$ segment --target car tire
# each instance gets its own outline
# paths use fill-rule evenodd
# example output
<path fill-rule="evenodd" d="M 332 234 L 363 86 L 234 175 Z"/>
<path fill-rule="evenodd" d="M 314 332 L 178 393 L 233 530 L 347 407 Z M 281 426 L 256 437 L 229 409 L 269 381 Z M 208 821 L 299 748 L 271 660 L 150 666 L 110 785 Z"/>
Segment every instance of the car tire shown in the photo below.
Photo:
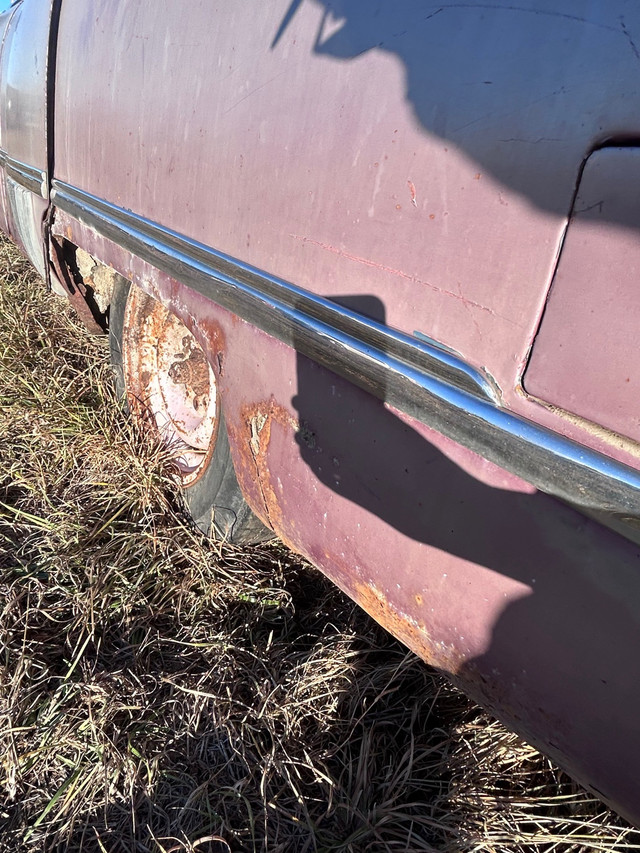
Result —
<path fill-rule="evenodd" d="M 130 415 L 138 420 L 144 431 L 149 430 L 176 447 L 176 459 L 182 482 L 182 493 L 191 518 L 206 535 L 238 544 L 254 543 L 273 538 L 273 534 L 250 509 L 240 489 L 232 461 L 227 431 L 214 373 L 204 352 L 186 326 L 159 302 L 123 278 L 117 278 L 110 306 L 109 329 L 111 359 L 115 374 L 116 388 Z M 202 379 L 208 371 L 209 391 L 200 395 L 200 409 L 206 409 L 199 425 L 198 418 L 198 400 L 187 382 L 175 374 L 180 370 L 187 373 L 194 362 Z M 182 344 L 185 357 L 176 361 L 167 369 L 166 352 L 170 360 Z M 183 425 L 187 419 L 195 427 L 187 432 L 175 426 L 174 421 Z M 197 448 L 189 447 L 193 436 L 197 436 Z M 174 415 L 173 407 L 180 413 L 180 419 Z M 201 428 L 205 420 L 208 428 Z"/>

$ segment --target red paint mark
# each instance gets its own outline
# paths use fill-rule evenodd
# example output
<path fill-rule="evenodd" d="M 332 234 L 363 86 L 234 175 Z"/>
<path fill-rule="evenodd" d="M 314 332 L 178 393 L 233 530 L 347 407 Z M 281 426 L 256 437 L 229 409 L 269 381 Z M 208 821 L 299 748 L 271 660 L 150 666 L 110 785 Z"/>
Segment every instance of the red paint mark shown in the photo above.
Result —
<path fill-rule="evenodd" d="M 396 204 L 396 210 L 401 210 L 401 206 L 400 204 Z"/>
<path fill-rule="evenodd" d="M 429 217 L 430 220 L 434 220 L 435 218 L 435 214 L 430 214 Z"/>
<path fill-rule="evenodd" d="M 413 206 L 417 207 L 416 195 L 416 191 L 415 186 L 411 180 L 408 180 L 407 183 L 410 192 L 411 198 L 411 202 Z"/>
<path fill-rule="evenodd" d="M 363 264 L 397 276 L 401 278 L 427 287 L 435 292 L 454 298 L 467 307 L 475 308 L 511 323 L 510 319 L 497 314 L 491 309 L 458 293 L 453 292 L 412 275 L 372 260 L 349 253 L 341 249 L 311 238 L 294 234 L 288 234 L 292 238 L 313 245 L 355 262 Z"/>
<path fill-rule="evenodd" d="M 481 173 L 477 173 L 474 175 L 474 179 L 476 180 L 480 180 L 481 176 Z"/>

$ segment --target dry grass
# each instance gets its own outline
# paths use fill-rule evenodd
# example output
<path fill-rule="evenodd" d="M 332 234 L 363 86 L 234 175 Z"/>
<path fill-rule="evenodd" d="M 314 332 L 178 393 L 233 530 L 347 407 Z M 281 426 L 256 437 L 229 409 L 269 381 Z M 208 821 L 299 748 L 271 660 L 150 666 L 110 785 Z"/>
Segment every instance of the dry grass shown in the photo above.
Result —
<path fill-rule="evenodd" d="M 313 851 L 537 851 L 620 850 L 639 845 L 639 837 L 543 758 L 485 715 L 387 635 L 315 571 L 275 544 L 244 550 L 211 546 L 186 523 L 161 448 L 143 447 L 115 401 L 104 341 L 88 338 L 56 297 L 49 296 L 10 246 L 0 247 L 4 278 L 0 292 L 0 645 L 0 852 L 11 851 Z"/>

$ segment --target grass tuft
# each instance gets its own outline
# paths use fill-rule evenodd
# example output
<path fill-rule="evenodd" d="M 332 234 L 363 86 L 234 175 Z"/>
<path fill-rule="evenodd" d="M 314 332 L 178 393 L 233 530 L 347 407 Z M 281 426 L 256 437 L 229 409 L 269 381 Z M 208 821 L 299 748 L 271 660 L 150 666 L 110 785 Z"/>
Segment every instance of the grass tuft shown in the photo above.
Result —
<path fill-rule="evenodd" d="M 478 709 L 390 637 L 318 573 L 276 543 L 242 550 L 208 543 L 186 520 L 163 448 L 145 443 L 122 414 L 114 391 L 105 340 L 88 336 L 59 298 L 45 293 L 40 281 L 8 243 L 0 244 L 0 438 L 3 456 L 0 491 L 0 851 L 198 852 L 248 851 L 342 853 L 397 851 L 603 851 L 640 849 L 640 836 L 543 758 Z"/>

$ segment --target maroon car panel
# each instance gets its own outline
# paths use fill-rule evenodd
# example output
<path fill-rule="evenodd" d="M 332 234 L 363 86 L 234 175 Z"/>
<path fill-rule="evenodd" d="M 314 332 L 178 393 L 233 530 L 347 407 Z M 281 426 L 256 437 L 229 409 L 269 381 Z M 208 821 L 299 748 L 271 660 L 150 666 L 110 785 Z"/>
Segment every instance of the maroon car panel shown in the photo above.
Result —
<path fill-rule="evenodd" d="M 341 2 L 330 12 L 319 2 L 304 3 L 276 42 L 287 8 L 286 2 L 236 4 L 216 7 L 200 1 L 159 15 L 153 3 L 120 4 L 64 0 L 59 37 L 67 47 L 59 58 L 57 82 L 56 177 L 313 291 L 329 295 L 374 293 L 385 303 L 387 323 L 410 333 L 417 329 L 449 345 L 469 361 L 488 370 L 507 393 L 515 386 L 542 310 L 582 162 L 591 148 L 607 135 L 640 131 L 640 96 L 634 84 L 637 60 L 619 24 L 620 2 L 597 8 L 589 21 L 558 13 L 497 7 L 426 9 L 417 1 L 379 7 L 375 17 L 364 3 Z M 628 86 L 613 103 L 609 90 Z"/>
<path fill-rule="evenodd" d="M 9 20 L 0 66 L 0 143 L 6 174 L 0 194 L 5 225 L 33 258 L 39 253 L 50 178 L 150 220 L 156 235 L 168 229 L 407 333 L 426 335 L 490 376 L 491 402 L 639 468 L 637 403 L 640 378 L 630 356 L 637 338 L 638 208 L 632 188 L 640 168 L 637 149 L 621 147 L 640 141 L 640 6 L 630 0 L 603 3 L 525 0 L 518 5 L 477 3 L 425 5 L 421 0 L 317 0 L 228 3 L 157 4 L 148 0 L 61 0 L 55 78 L 47 79 L 51 0 L 23 0 Z M 252 509 L 293 548 L 305 555 L 393 633 L 636 823 L 640 823 L 638 716 L 640 709 L 640 548 L 324 368 L 225 309 L 164 273 L 62 209 L 51 210 L 54 235 L 72 241 L 158 298 L 181 318 L 204 348 L 217 374 L 237 477 Z M 55 90 L 54 127 L 49 97 Z"/>
<path fill-rule="evenodd" d="M 167 304 L 194 332 L 217 372 L 237 475 L 253 508 L 290 546 L 307 557 L 418 655 L 444 672 L 509 725 L 558 760 L 571 773 L 630 819 L 640 822 L 636 767 L 640 760 L 637 719 L 640 714 L 640 609 L 640 548 L 385 405 L 175 281 L 60 211 L 54 231 L 80 244 Z"/>

